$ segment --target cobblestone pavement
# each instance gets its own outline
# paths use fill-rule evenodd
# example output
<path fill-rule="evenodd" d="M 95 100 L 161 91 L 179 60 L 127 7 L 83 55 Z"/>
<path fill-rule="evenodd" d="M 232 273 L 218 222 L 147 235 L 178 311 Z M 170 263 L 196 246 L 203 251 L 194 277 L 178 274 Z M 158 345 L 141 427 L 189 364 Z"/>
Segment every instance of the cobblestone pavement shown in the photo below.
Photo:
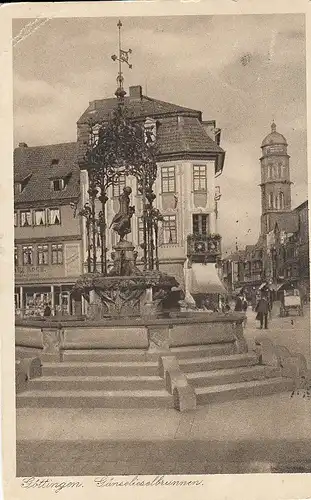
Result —
<path fill-rule="evenodd" d="M 178 440 L 161 442 L 145 442 L 131 441 L 115 442 L 77 441 L 73 442 L 63 441 L 56 442 L 46 441 L 37 442 L 29 441 L 19 442 L 17 446 L 17 477 L 67 476 L 142 475 L 195 474 L 225 474 L 254 473 L 311 472 L 311 441 L 305 442 L 292 442 L 285 444 L 279 441 L 261 442 L 231 442 L 223 443 L 216 441 L 199 441 Z"/>
<path fill-rule="evenodd" d="M 298 397 L 290 399 L 290 394 L 282 394 L 259 398 L 230 402 L 199 409 L 193 414 L 180 414 L 172 410 L 51 409 L 17 409 L 17 473 L 18 477 L 33 476 L 94 476 L 186 474 L 293 473 L 311 473 L 311 429 L 309 424 L 311 416 L 311 402 Z M 310 362 L 310 334 L 309 311 L 302 317 L 279 318 L 275 309 L 268 330 L 259 330 L 254 313 L 249 309 L 247 323 L 244 333 L 251 350 L 254 346 L 254 339 L 259 336 L 267 336 L 275 343 L 285 346 L 293 352 L 303 353 Z"/>
<path fill-rule="evenodd" d="M 296 313 L 291 314 L 291 316 L 283 318 L 279 317 L 279 308 L 276 303 L 272 313 L 272 319 L 269 320 L 268 325 L 268 330 L 259 330 L 259 321 L 256 321 L 256 313 L 249 308 L 247 315 L 248 318 L 244 334 L 250 348 L 254 348 L 254 342 L 256 337 L 268 337 L 275 343 L 287 347 L 291 352 L 303 354 L 307 359 L 311 368 L 311 358 L 310 323 L 310 313 L 308 307 L 310 306 L 305 306 L 304 311 L 304 316 L 301 317 L 296 315 Z"/>

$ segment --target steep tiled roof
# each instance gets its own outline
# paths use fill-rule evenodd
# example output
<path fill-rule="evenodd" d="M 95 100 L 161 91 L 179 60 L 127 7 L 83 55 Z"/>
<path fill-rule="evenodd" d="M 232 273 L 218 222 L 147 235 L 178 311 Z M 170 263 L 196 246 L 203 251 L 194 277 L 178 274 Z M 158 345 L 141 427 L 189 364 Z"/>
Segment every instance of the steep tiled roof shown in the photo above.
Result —
<path fill-rule="evenodd" d="M 187 116 L 183 117 L 173 116 L 175 117 L 164 118 L 160 121 L 157 133 L 157 143 L 160 153 L 164 155 L 178 152 L 201 153 L 223 153 L 223 150 L 209 137 L 200 121 L 195 117 Z"/>
<path fill-rule="evenodd" d="M 79 167 L 77 161 L 77 143 L 62 143 L 64 144 L 30 147 L 20 147 L 15 149 L 14 154 L 14 182 L 21 182 L 28 177 L 30 177 L 23 191 L 19 194 L 15 194 L 15 203 L 28 202 L 50 201 L 75 198 L 79 196 Z M 56 178 L 63 178 L 68 176 L 68 183 L 66 187 L 63 191 L 53 191 L 51 188 L 51 179 Z"/>
<path fill-rule="evenodd" d="M 125 106 L 128 112 L 128 117 L 139 118 L 144 118 L 149 116 L 158 117 L 165 115 L 180 114 L 184 113 L 193 115 L 200 119 L 201 117 L 201 112 L 199 111 L 151 98 L 146 96 L 139 98 L 125 97 Z M 117 105 L 117 98 L 108 98 L 106 99 L 92 101 L 86 111 L 82 115 L 78 121 L 78 123 L 84 123 L 93 118 L 97 120 L 107 120 L 116 109 Z"/>
<path fill-rule="evenodd" d="M 214 155 L 218 153 L 223 154 L 224 152 L 212 139 L 207 133 L 202 123 L 202 113 L 199 111 L 143 96 L 139 98 L 125 97 L 125 107 L 129 117 L 138 121 L 143 120 L 147 117 L 151 117 L 157 120 L 157 143 L 160 155 L 171 155 L 175 153 L 194 153 L 210 155 Z M 78 121 L 78 125 L 92 120 L 94 123 L 107 120 L 111 117 L 117 106 L 117 99 L 113 98 L 97 101 L 93 101 Z"/>

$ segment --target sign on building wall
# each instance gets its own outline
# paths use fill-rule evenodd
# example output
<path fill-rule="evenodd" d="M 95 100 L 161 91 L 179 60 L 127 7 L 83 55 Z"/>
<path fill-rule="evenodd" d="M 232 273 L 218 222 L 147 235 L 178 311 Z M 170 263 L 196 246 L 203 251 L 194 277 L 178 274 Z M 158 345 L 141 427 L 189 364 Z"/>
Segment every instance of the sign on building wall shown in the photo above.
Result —
<path fill-rule="evenodd" d="M 46 275 L 48 269 L 44 266 L 19 266 L 15 268 L 15 278 L 17 279 L 21 278 L 25 279 L 30 278 L 28 279 L 38 278 Z"/>
<path fill-rule="evenodd" d="M 65 275 L 68 276 L 79 276 L 81 273 L 81 267 L 80 248 L 80 244 L 78 243 L 72 243 L 70 244 L 66 244 L 65 247 L 65 262 L 64 260 L 65 268 Z"/>

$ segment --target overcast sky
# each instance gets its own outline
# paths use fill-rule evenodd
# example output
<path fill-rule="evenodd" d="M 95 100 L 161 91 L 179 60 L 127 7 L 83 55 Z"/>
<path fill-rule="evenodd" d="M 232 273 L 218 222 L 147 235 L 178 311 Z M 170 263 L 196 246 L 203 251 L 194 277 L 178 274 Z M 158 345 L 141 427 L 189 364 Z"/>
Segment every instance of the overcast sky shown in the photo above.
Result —
<path fill-rule="evenodd" d="M 140 85 L 149 96 L 202 111 L 204 120 L 215 119 L 222 132 L 222 146 L 226 152 L 225 168 L 222 176 L 216 180 L 221 187 L 222 197 L 219 206 L 219 231 L 222 235 L 224 251 L 234 247 L 237 236 L 239 247 L 256 242 L 259 232 L 260 208 L 260 166 L 259 162 L 261 141 L 270 130 L 273 117 L 279 130 L 287 139 L 291 158 L 292 200 L 293 209 L 307 198 L 307 163 L 305 49 L 304 15 L 275 15 L 206 16 L 127 18 L 122 19 L 124 49 L 132 48 L 133 70 L 125 70 L 125 86 Z M 14 47 L 14 97 L 15 143 L 26 142 L 29 146 L 71 141 L 76 140 L 76 121 L 88 105 L 89 101 L 112 96 L 116 87 L 116 65 L 110 58 L 117 50 L 117 18 L 51 19 Z M 30 20 L 14 20 L 13 36 L 17 35 Z"/>

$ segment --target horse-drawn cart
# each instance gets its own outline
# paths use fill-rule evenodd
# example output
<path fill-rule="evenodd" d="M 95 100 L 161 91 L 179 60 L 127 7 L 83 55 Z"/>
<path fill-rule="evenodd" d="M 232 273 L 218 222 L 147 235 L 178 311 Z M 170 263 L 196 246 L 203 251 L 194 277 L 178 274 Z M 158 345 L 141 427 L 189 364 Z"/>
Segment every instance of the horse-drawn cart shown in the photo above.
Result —
<path fill-rule="evenodd" d="M 288 290 L 283 290 L 281 299 L 280 312 L 280 317 L 289 316 L 291 311 L 297 313 L 297 315 L 302 316 L 303 314 L 303 306 L 301 297 L 300 293 L 298 289 L 292 289 Z"/>

